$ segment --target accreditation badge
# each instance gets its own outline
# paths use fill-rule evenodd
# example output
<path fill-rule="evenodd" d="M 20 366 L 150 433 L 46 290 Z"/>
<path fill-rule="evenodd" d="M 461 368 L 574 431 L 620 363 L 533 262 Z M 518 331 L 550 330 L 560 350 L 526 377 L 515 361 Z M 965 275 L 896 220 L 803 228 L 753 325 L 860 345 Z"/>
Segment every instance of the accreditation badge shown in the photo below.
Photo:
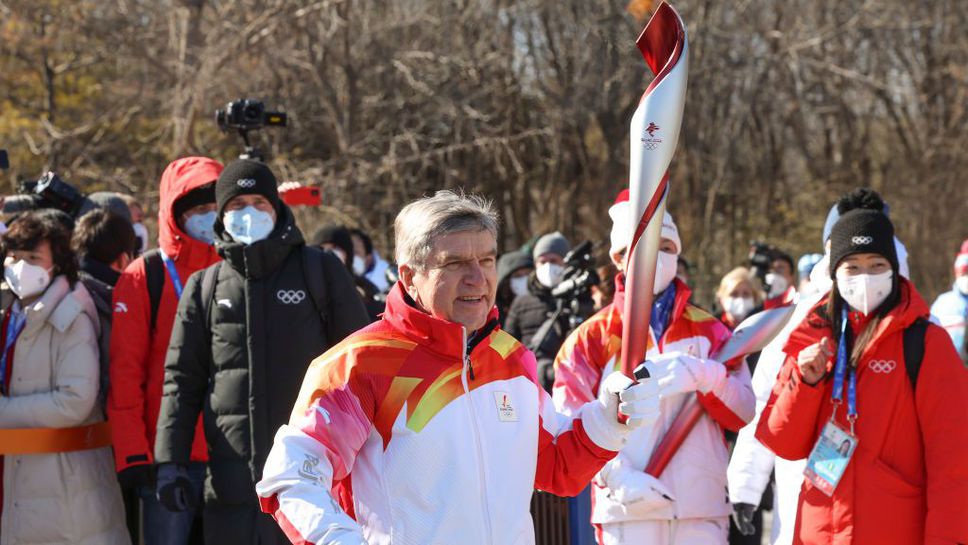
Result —
<path fill-rule="evenodd" d="M 832 495 L 845 471 L 855 450 L 859 440 L 830 420 L 824 427 L 817 442 L 808 458 L 804 474 L 813 485 L 828 496 Z"/>

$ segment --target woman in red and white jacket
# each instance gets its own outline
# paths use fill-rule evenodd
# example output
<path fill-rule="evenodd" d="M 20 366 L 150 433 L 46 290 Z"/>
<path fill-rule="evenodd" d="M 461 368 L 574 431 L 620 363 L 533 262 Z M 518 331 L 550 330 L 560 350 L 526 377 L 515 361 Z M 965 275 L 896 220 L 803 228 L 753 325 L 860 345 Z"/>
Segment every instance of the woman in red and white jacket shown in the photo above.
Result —
<path fill-rule="evenodd" d="M 941 328 L 924 322 L 929 309 L 910 281 L 900 277 L 891 221 L 879 211 L 855 210 L 843 215 L 832 229 L 830 258 L 833 289 L 791 334 L 784 351 L 788 356 L 758 426 L 756 438 L 784 459 L 808 458 L 822 437 L 836 437 L 842 453 L 849 453 L 845 466 L 827 451 L 825 466 L 808 465 L 808 477 L 801 487 L 793 543 L 804 544 L 951 544 L 968 542 L 968 468 L 963 455 L 968 446 L 968 370 L 963 366 L 949 338 Z M 913 327 L 922 328 L 923 352 L 920 368 L 905 359 L 906 330 Z M 843 467 L 828 474 L 824 467 Z"/>

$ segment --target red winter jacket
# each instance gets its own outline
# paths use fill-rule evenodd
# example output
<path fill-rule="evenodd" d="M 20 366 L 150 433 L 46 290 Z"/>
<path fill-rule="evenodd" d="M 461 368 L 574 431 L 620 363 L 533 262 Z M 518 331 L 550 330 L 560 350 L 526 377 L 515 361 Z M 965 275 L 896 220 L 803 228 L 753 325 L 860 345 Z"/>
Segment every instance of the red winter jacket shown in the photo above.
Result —
<path fill-rule="evenodd" d="M 968 543 L 968 424 L 968 373 L 944 330 L 932 324 L 927 328 L 924 355 L 914 395 L 903 357 L 903 331 L 918 318 L 928 316 L 928 307 L 909 281 L 902 280 L 901 301 L 881 322 L 858 363 L 856 436 L 859 444 L 834 494 L 830 498 L 805 479 L 800 492 L 794 544 L 891 545 Z M 832 413 L 830 373 L 814 387 L 803 382 L 797 363 L 798 352 L 826 337 L 834 338 L 828 323 L 813 313 L 793 331 L 784 350 L 788 354 L 770 399 L 761 416 L 755 437 L 781 457 L 793 460 L 807 457 Z M 837 422 L 847 430 L 846 408 L 837 412 Z"/>
<path fill-rule="evenodd" d="M 108 400 L 108 414 L 111 421 L 116 467 L 119 472 L 133 465 L 153 463 L 153 448 L 161 399 L 165 359 L 178 302 L 173 285 L 164 269 L 164 283 L 157 314 L 155 331 L 151 331 L 151 307 L 147 284 L 144 258 L 139 258 L 131 263 L 122 274 L 113 292 L 114 317 L 110 348 L 110 375 L 111 387 Z M 219 260 L 214 247 L 193 239 L 180 229 L 173 214 L 173 205 L 176 200 L 195 188 L 216 181 L 224 166 L 209 158 L 189 157 L 174 161 L 163 172 L 160 185 L 159 230 L 159 245 L 174 262 L 183 286 L 192 273 L 207 267 Z M 200 419 L 192 448 L 191 461 L 207 461 L 207 451 Z"/>

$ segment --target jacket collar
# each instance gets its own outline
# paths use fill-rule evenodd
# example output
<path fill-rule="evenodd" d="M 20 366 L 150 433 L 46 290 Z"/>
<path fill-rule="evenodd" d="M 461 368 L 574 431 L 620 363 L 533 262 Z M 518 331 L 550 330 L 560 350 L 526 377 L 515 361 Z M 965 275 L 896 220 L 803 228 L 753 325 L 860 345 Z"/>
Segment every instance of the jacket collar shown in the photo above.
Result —
<path fill-rule="evenodd" d="M 89 257 L 85 256 L 80 259 L 80 269 L 96 280 L 111 287 L 115 286 L 120 277 L 120 273 L 112 268 L 108 265 L 100 262 Z"/>
<path fill-rule="evenodd" d="M 447 357 L 463 358 L 467 339 L 471 336 L 471 332 L 465 332 L 464 325 L 435 317 L 417 308 L 416 304 L 403 289 L 402 283 L 397 282 L 388 295 L 383 320 L 395 329 L 427 349 Z M 493 306 L 488 315 L 488 322 L 498 319 L 497 308 Z"/>
<path fill-rule="evenodd" d="M 678 320 L 684 313 L 692 294 L 691 288 L 677 277 L 672 280 L 676 287 L 676 296 L 670 320 L 670 324 Z M 620 314 L 624 312 L 625 286 L 625 277 L 624 273 L 618 273 L 615 278 L 615 291 L 612 304 L 618 310 Z"/>
<path fill-rule="evenodd" d="M 237 242 L 226 232 L 220 218 L 215 225 L 217 251 L 233 268 L 247 278 L 258 279 L 268 276 L 278 268 L 294 248 L 304 245 L 304 239 L 289 208 L 283 204 L 280 208 L 274 229 L 267 238 L 248 245 Z"/>
<path fill-rule="evenodd" d="M 44 323 L 49 323 L 60 331 L 65 331 L 80 313 L 86 313 L 96 321 L 96 312 L 93 300 L 80 282 L 72 288 L 65 276 L 57 275 L 42 296 L 24 309 L 26 316 L 26 324 L 24 328 L 24 334 L 29 334 L 41 328 Z"/>

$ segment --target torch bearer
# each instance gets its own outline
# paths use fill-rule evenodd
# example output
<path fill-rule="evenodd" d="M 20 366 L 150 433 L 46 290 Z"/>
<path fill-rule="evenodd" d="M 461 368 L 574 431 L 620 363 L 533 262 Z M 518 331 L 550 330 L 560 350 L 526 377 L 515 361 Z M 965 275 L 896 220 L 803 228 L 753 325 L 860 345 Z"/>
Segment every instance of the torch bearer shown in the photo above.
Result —
<path fill-rule="evenodd" d="M 629 192 L 631 224 L 634 228 L 626 257 L 626 295 L 624 308 L 621 362 L 623 372 L 631 378 L 635 369 L 644 359 L 648 348 L 649 328 L 656 263 L 668 187 L 668 168 L 676 148 L 684 107 L 688 69 L 688 48 L 684 24 L 677 12 L 668 3 L 662 2 L 635 43 L 655 76 L 643 95 L 631 120 Z"/>

